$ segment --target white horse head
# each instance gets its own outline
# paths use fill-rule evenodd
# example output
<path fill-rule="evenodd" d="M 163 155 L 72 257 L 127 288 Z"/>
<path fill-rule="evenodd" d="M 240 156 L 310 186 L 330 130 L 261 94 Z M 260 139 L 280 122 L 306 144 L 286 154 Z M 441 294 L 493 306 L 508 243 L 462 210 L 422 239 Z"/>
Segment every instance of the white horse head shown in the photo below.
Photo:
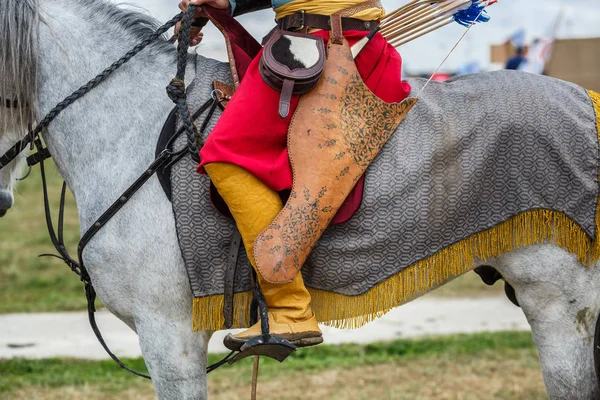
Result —
<path fill-rule="evenodd" d="M 20 166 L 24 164 L 24 154 L 20 154 L 14 161 L 5 168 L 0 171 L 0 218 L 4 216 L 7 212 L 14 204 L 14 199 L 13 190 L 16 182 L 15 177 L 20 169 Z M 5 134 L 0 135 L 0 153 L 3 153 L 11 147 L 16 141 L 14 138 L 15 135 Z"/>
<path fill-rule="evenodd" d="M 192 295 L 177 239 L 172 208 L 157 179 L 153 177 L 135 196 L 135 202 L 123 208 L 86 247 L 82 257 L 99 296 L 108 308 L 138 333 L 146 362 L 160 398 L 195 399 L 207 397 L 206 350 L 210 333 L 191 331 Z M 0 97 L 17 101 L 18 109 L 0 109 L 0 155 L 25 136 L 28 122 L 37 122 L 62 100 L 117 60 L 152 32 L 158 22 L 142 14 L 123 10 L 106 0 L 0 0 Z M 163 38 L 150 45 L 96 88 L 63 111 L 43 133 L 44 140 L 60 173 L 75 196 L 82 230 L 86 230 L 152 162 L 160 129 L 173 106 L 164 89 L 175 73 L 177 64 L 176 49 Z M 15 162 L 0 172 L 0 208 L 4 214 L 13 202 L 12 190 L 19 162 Z M 162 306 L 159 314 L 151 310 L 157 303 Z M 139 279 L 142 265 L 148 279 Z M 143 245 L 132 248 L 130 240 Z M 152 321 L 142 316 L 152 314 Z"/>
<path fill-rule="evenodd" d="M 37 0 L 4 0 L 0 5 L 0 65 L 0 154 L 3 154 L 23 136 L 28 122 L 34 122 L 36 118 L 37 104 L 38 78 L 39 74 L 37 50 L 38 25 Z M 24 152 L 8 166 L 0 171 L 0 217 L 4 216 L 14 203 L 13 190 L 16 176 L 23 165 Z"/>

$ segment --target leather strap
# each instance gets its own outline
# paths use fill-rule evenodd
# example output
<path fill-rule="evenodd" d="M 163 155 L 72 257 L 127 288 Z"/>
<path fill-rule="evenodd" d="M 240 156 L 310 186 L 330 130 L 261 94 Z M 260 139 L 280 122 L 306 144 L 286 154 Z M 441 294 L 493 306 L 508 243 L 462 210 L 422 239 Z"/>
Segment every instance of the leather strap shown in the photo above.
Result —
<path fill-rule="evenodd" d="M 290 79 L 284 80 L 281 92 L 279 106 L 279 114 L 281 118 L 286 118 L 289 114 L 291 106 L 291 98 L 293 93 L 294 85 L 294 81 Z"/>
<path fill-rule="evenodd" d="M 7 98 L 4 103 L 6 108 L 18 108 L 18 100 L 12 100 Z M 1 96 L 0 99 L 0 107 L 3 102 L 3 98 Z"/>
<path fill-rule="evenodd" d="M 1 156 L 0 157 L 0 170 L 5 167 L 11 162 L 24 150 L 33 142 L 34 137 L 29 134 L 20 140 Z"/>
<path fill-rule="evenodd" d="M 231 40 L 228 33 L 215 19 L 211 19 L 211 21 L 220 32 L 221 32 L 225 39 L 228 58 L 234 86 L 236 90 L 240 84 L 240 80 L 231 43 Z"/>
<path fill-rule="evenodd" d="M 339 14 L 330 16 L 331 30 L 331 35 L 330 40 L 332 44 L 340 45 L 343 44 L 342 23 L 342 18 Z"/>
<path fill-rule="evenodd" d="M 240 52 L 246 53 L 252 60 L 257 55 L 261 48 L 260 44 L 256 40 L 250 36 L 240 23 L 229 15 L 228 11 L 207 6 L 202 7 L 210 20 L 223 35 L 225 39 L 228 58 L 231 71 L 234 89 L 238 88 L 241 79 L 240 74 L 243 76 L 243 71 L 238 71 L 237 64 L 234 56 Z M 240 40 L 232 42 L 233 38 L 241 38 L 246 38 L 242 41 Z M 235 45 L 236 51 L 233 50 Z"/>
<path fill-rule="evenodd" d="M 224 287 L 224 303 L 223 307 L 224 327 L 228 329 L 233 327 L 234 311 L 234 297 L 235 275 L 240 245 L 241 243 L 241 237 L 238 229 L 236 228 L 233 233 L 231 239 L 225 272 Z M 235 90 L 233 86 L 230 86 L 222 82 L 216 80 L 212 82 L 215 92 L 215 97 L 222 106 L 226 107 Z"/>
<path fill-rule="evenodd" d="M 233 299 L 234 297 L 234 291 L 235 275 L 239 250 L 241 241 L 241 236 L 238 229 L 236 228 L 232 236 L 229 251 L 225 275 L 224 288 L 224 304 L 223 308 L 224 318 L 224 328 L 229 329 L 233 327 L 234 307 Z"/>
<path fill-rule="evenodd" d="M 232 97 L 235 90 L 233 87 L 222 82 L 216 80 L 212 82 L 215 92 L 215 96 L 219 101 L 223 107 L 226 107 L 228 103 Z"/>
<path fill-rule="evenodd" d="M 39 147 L 38 152 L 34 154 L 27 157 L 27 165 L 31 167 L 49 158 L 51 158 L 51 155 L 48 149 L 44 147 Z"/>
<path fill-rule="evenodd" d="M 311 14 L 300 12 L 281 18 L 278 22 L 278 27 L 279 29 L 288 31 L 301 30 L 313 28 L 326 30 L 330 30 L 330 17 L 325 15 Z M 378 25 L 378 21 L 365 21 L 353 18 L 342 17 L 341 24 L 343 30 L 373 31 Z"/>

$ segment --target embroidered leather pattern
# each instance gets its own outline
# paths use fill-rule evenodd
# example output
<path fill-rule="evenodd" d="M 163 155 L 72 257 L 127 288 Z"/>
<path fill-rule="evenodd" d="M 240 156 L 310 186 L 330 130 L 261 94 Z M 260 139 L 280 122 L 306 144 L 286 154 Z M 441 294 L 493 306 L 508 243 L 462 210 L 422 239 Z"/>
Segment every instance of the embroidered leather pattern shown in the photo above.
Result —
<path fill-rule="evenodd" d="M 329 44 L 329 56 L 323 77 L 315 89 L 302 97 L 291 123 L 288 135 L 288 150 L 294 176 L 292 192 L 288 201 L 273 223 L 255 240 L 254 257 L 261 275 L 268 281 L 275 283 L 290 282 L 301 268 L 312 249 L 327 227 L 341 205 L 358 180 L 417 100 L 411 97 L 398 104 L 388 104 L 376 97 L 366 86 L 359 75 L 351 55 L 348 44 L 345 40 L 342 45 Z"/>
<path fill-rule="evenodd" d="M 280 245 L 276 244 L 268 249 L 270 255 L 282 254 L 284 257 L 277 260 L 273 268 L 275 272 L 279 272 L 284 267 L 283 263 L 284 259 L 291 260 L 294 265 L 302 265 L 303 261 L 301 251 L 306 245 L 317 241 L 324 231 L 315 222 L 322 218 L 322 214 L 329 214 L 328 220 L 330 221 L 335 214 L 333 207 L 329 206 L 321 207 L 321 202 L 328 188 L 324 187 L 317 193 L 312 195 L 310 188 L 304 187 L 300 196 L 301 200 L 298 206 L 293 207 L 288 203 L 285 219 L 281 225 L 275 223 L 272 227 L 279 232 L 284 240 Z M 271 240 L 275 238 L 270 234 L 266 234 L 264 240 Z M 299 193 L 293 192 L 289 198 L 297 199 Z"/>
<path fill-rule="evenodd" d="M 350 79 L 349 85 L 346 86 L 342 100 L 343 104 L 340 111 L 340 130 L 347 147 L 346 153 L 351 154 L 356 164 L 361 167 L 366 168 L 386 142 L 389 136 L 383 133 L 392 132 L 397 126 L 396 116 L 398 111 L 390 108 L 375 97 L 371 92 L 362 82 L 360 76 L 354 74 Z M 400 103 L 400 113 L 412 106 L 407 103 Z"/>

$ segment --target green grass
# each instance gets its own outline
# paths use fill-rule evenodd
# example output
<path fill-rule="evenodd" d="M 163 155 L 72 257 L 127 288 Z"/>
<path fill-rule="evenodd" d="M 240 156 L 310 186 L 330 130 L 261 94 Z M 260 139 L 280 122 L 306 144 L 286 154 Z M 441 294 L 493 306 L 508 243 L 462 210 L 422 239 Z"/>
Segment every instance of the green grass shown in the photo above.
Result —
<path fill-rule="evenodd" d="M 311 374 L 319 371 L 339 369 L 343 370 L 354 367 L 404 362 L 409 364 L 425 360 L 436 361 L 475 357 L 498 357 L 511 352 L 520 352 L 528 357 L 530 369 L 537 369 L 535 348 L 530 333 L 520 332 L 500 332 L 427 338 L 415 340 L 398 340 L 390 342 L 361 345 L 351 344 L 336 346 L 324 345 L 298 351 L 282 364 L 269 359 L 261 359 L 261 380 L 301 373 Z M 0 396 L 7 396 L 12 392 L 33 387 L 46 388 L 89 386 L 100 387 L 103 392 L 118 393 L 129 388 L 133 385 L 143 384 L 143 380 L 124 371 L 111 361 L 87 361 L 67 359 L 50 359 L 38 360 L 14 359 L 12 360 L 0 360 Z M 210 375 L 211 381 L 217 384 L 221 381 L 225 381 L 232 385 L 249 383 L 253 361 L 249 358 L 231 366 L 224 366 Z M 125 359 L 126 364 L 140 371 L 145 371 L 143 359 Z M 223 355 L 209 355 L 209 362 L 214 363 Z"/>
<path fill-rule="evenodd" d="M 55 252 L 48 236 L 44 217 L 39 168 L 35 168 L 31 176 L 19 184 L 15 193 L 15 205 L 0 222 L 0 313 L 60 311 L 83 310 L 86 304 L 80 281 L 62 261 L 47 257 L 37 257 L 41 254 Z M 79 237 L 78 219 L 73 197 L 69 195 L 67 199 L 67 210 L 65 220 L 65 242 L 74 253 Z M 62 181 L 52 163 L 47 161 L 47 172 L 53 213 L 56 219 Z"/>
<path fill-rule="evenodd" d="M 54 253 L 47 231 L 44 217 L 39 169 L 36 167 L 29 178 L 19 184 L 18 189 L 15 193 L 15 205 L 0 222 L 0 313 L 69 311 L 84 310 L 86 306 L 81 283 L 62 261 L 48 257 L 38 258 L 39 254 Z M 502 286 L 498 284 L 491 288 L 484 285 L 475 273 L 468 273 L 437 290 L 433 291 L 429 296 L 466 297 L 476 297 L 502 294 Z M 79 227 L 74 198 L 70 194 L 67 199 L 67 209 L 65 221 L 65 240 L 73 256 L 79 237 Z M 62 181 L 52 162 L 47 162 L 47 173 L 53 212 L 56 219 Z"/>
<path fill-rule="evenodd" d="M 427 296 L 442 297 L 479 297 L 500 296 L 504 296 L 504 282 L 502 281 L 497 282 L 491 287 L 483 283 L 480 277 L 474 272 L 468 272 L 461 276 L 431 292 Z"/>

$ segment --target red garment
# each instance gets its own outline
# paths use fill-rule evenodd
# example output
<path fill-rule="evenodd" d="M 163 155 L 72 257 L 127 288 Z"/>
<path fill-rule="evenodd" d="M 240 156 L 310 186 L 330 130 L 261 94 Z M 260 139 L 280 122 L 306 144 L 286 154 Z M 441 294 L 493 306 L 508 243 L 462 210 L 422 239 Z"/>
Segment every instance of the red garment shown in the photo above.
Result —
<path fill-rule="evenodd" d="M 263 50 L 251 63 L 240 85 L 200 152 L 201 162 L 197 171 L 204 173 L 203 165 L 215 162 L 222 162 L 235 164 L 246 169 L 272 189 L 278 191 L 292 188 L 292 172 L 286 147 L 288 128 L 300 96 L 293 96 L 289 116 L 285 119 L 280 118 L 278 111 L 280 93 L 269 86 L 262 80 L 258 68 L 258 63 Z M 378 32 L 355 60 L 359 73 L 369 89 L 385 102 L 400 102 L 410 93 L 410 84 L 401 81 L 401 56 Z M 344 36 L 351 45 L 366 35 L 365 31 L 345 31 Z M 321 30 L 312 35 L 323 37 L 326 42 L 329 38 L 329 31 Z"/>

